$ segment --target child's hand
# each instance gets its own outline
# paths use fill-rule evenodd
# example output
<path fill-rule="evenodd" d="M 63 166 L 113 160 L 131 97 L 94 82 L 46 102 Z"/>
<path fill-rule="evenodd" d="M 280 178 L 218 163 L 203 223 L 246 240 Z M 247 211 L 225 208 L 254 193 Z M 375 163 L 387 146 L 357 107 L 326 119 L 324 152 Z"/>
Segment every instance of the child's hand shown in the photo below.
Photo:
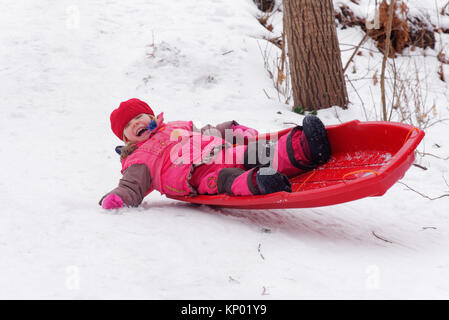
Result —
<path fill-rule="evenodd" d="M 102 203 L 102 207 L 105 209 L 117 209 L 123 207 L 123 201 L 120 197 L 115 194 L 111 194 L 109 195 L 103 199 Z"/>

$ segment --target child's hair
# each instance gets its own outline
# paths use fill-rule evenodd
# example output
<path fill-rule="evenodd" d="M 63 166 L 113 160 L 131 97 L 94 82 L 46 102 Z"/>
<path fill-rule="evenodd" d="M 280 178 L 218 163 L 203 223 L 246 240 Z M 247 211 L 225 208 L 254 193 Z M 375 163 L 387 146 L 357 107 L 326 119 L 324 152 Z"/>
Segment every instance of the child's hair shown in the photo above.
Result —
<path fill-rule="evenodd" d="M 130 141 L 129 140 L 121 150 L 120 159 L 122 161 L 128 156 L 132 154 L 138 147 L 136 143 Z"/>

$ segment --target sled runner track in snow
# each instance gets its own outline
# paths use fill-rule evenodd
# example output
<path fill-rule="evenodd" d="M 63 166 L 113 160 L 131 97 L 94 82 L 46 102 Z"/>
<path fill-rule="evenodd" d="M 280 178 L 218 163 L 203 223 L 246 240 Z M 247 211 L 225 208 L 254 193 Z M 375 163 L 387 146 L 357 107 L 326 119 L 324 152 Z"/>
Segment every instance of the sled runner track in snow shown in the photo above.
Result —
<path fill-rule="evenodd" d="M 346 123 L 326 127 L 332 151 L 331 159 L 325 164 L 320 166 L 313 170 L 290 179 L 293 193 L 281 192 L 266 195 L 252 196 L 230 196 L 225 194 L 213 195 L 200 195 L 192 197 L 169 197 L 174 199 L 193 203 L 243 209 L 306 208 L 333 205 L 372 196 L 381 196 L 397 181 L 402 178 L 414 161 L 414 151 L 424 136 L 424 131 L 406 124 L 391 122 L 362 122 L 356 120 Z M 291 128 L 278 132 L 279 137 L 289 132 Z M 258 139 L 262 138 L 266 135 L 259 135 Z"/>

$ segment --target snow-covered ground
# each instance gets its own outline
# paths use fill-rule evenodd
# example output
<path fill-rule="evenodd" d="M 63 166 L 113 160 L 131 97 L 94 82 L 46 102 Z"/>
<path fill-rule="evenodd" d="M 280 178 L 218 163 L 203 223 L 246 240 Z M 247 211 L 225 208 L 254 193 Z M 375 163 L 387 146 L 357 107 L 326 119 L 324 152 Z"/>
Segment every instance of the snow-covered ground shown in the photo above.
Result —
<path fill-rule="evenodd" d="M 0 144 L 2 173 L 0 183 L 0 298 L 91 299 L 101 298 L 202 299 L 401 298 L 449 298 L 449 197 L 431 201 L 397 183 L 381 198 L 368 198 L 335 206 L 310 209 L 266 210 L 240 210 L 197 207 L 167 199 L 156 192 L 148 196 L 140 207 L 107 212 L 97 204 L 101 196 L 116 186 L 120 176 L 120 162 L 113 149 L 119 142 L 109 129 L 109 114 L 121 101 L 134 97 L 147 101 L 156 112 L 164 112 L 166 120 L 193 120 L 198 126 L 233 119 L 264 132 L 290 127 L 285 122 L 300 122 L 302 118 L 279 100 L 265 69 L 262 53 L 267 43 L 261 38 L 269 32 L 254 18 L 260 13 L 251 0 L 151 1 L 86 0 L 58 1 L 0 0 L 0 77 L 1 91 Z M 379 112 L 379 85 L 372 86 L 373 73 L 380 70 L 381 57 L 371 42 L 367 42 L 348 73 L 354 87 L 347 84 L 351 102 L 349 110 L 333 109 L 320 111 L 319 115 L 327 125 L 355 119 L 374 120 Z M 443 35 L 435 50 L 427 49 L 425 58 L 419 58 L 423 50 L 414 51 L 416 61 L 427 78 L 426 105 L 435 106 L 435 120 L 449 118 L 447 84 L 439 80 L 437 54 L 440 48 L 447 49 L 448 39 Z M 449 192 L 448 160 L 425 156 L 416 158 L 428 171 L 412 166 L 402 181 L 432 198 Z M 448 120 L 430 127 L 418 150 L 444 158 L 449 156 Z M 356 28 L 337 31 L 343 49 L 358 44 L 363 34 Z M 404 68 L 412 59 L 400 57 L 397 62 Z M 344 64 L 353 51 L 342 51 Z M 410 1 L 410 7 L 424 6 L 418 1 Z M 274 18 L 276 32 L 280 25 L 279 16 Z M 360 12 L 372 4 L 362 1 Z M 447 17 L 432 14 L 443 23 Z M 428 3 L 441 6 L 443 0 Z"/>

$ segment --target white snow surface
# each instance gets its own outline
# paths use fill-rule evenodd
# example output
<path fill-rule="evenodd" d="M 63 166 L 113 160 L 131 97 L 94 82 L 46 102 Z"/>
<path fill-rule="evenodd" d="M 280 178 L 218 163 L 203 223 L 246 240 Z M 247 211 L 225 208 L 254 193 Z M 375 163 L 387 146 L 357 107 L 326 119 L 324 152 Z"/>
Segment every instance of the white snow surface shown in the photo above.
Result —
<path fill-rule="evenodd" d="M 134 97 L 147 101 L 157 113 L 164 112 L 165 120 L 193 120 L 197 126 L 233 119 L 264 132 L 291 127 L 286 122 L 301 123 L 302 116 L 291 111 L 291 106 L 280 101 L 265 68 L 262 53 L 268 44 L 262 37 L 271 34 L 255 19 L 260 13 L 251 0 L 213 0 L 181 1 L 128 0 L 14 1 L 0 0 L 0 32 L 1 134 L 0 225 L 0 299 L 364 299 L 449 299 L 449 197 L 431 201 L 399 184 L 394 185 L 383 197 L 367 198 L 334 206 L 307 209 L 255 210 L 224 209 L 192 205 L 168 199 L 155 192 L 147 196 L 140 207 L 106 211 L 98 205 L 99 198 L 118 184 L 121 165 L 113 147 L 121 143 L 110 131 L 109 114 L 121 101 Z M 351 103 L 348 110 L 336 108 L 320 111 L 319 115 L 325 124 L 335 124 L 355 119 L 375 121 L 380 113 L 380 84 L 373 85 L 373 74 L 380 71 L 381 55 L 369 40 L 346 72 L 353 83 L 347 85 Z M 448 121 L 441 121 L 429 128 L 418 150 L 438 156 L 418 156 L 416 161 L 429 170 L 412 166 L 401 181 L 432 198 L 449 192 L 448 160 L 449 154 Z M 426 105 L 434 106 L 434 120 L 449 119 L 447 84 L 438 78 L 438 50 L 447 50 L 447 36 L 439 35 L 436 49 L 418 49 L 396 59 L 404 68 L 413 59 L 427 76 Z M 344 65 L 352 53 L 349 44 L 357 45 L 364 34 L 357 27 L 338 31 Z M 420 1 L 409 1 L 414 10 L 427 10 L 437 20 L 437 10 L 429 4 L 442 6 L 444 1 L 429 2 L 423 9 Z M 275 33 L 282 29 L 280 13 L 273 17 Z M 367 12 L 373 1 L 361 1 L 359 12 Z M 279 49 L 269 45 L 272 56 Z"/>

